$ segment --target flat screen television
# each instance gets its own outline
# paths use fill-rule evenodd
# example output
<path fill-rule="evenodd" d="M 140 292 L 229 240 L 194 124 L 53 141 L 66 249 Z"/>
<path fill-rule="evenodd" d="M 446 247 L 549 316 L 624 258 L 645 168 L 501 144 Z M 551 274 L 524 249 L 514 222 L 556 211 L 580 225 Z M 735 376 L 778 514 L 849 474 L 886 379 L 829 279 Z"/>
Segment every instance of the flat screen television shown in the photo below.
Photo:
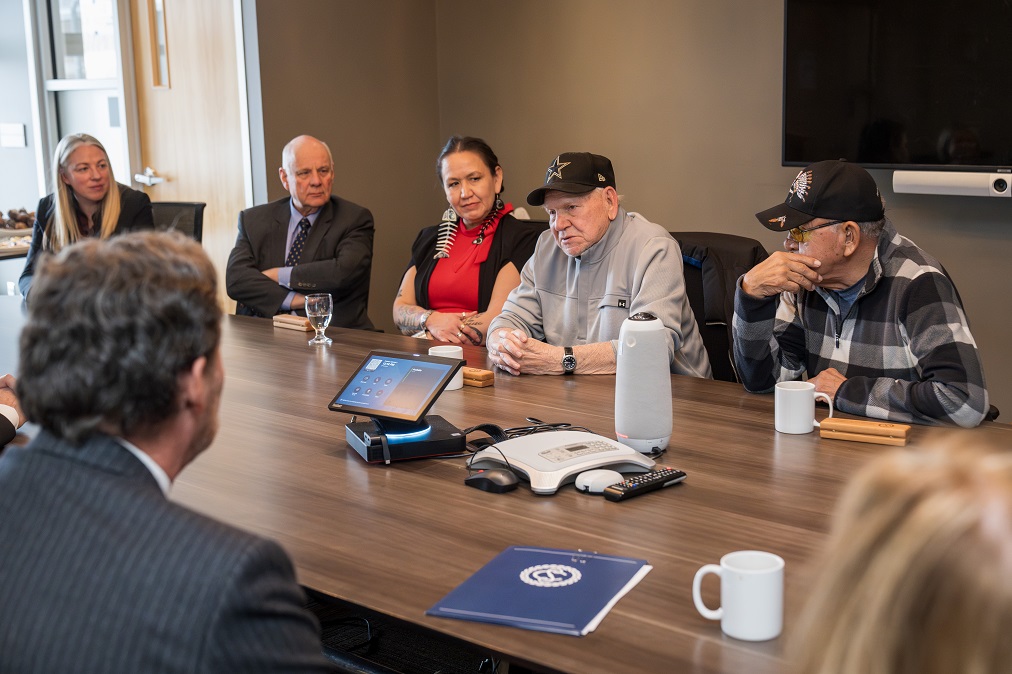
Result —
<path fill-rule="evenodd" d="M 1007 171 L 1012 162 L 1012 1 L 998 0 L 785 0 L 784 104 L 783 109 L 783 165 L 802 166 L 818 160 L 844 158 L 870 168 L 959 171 Z"/>

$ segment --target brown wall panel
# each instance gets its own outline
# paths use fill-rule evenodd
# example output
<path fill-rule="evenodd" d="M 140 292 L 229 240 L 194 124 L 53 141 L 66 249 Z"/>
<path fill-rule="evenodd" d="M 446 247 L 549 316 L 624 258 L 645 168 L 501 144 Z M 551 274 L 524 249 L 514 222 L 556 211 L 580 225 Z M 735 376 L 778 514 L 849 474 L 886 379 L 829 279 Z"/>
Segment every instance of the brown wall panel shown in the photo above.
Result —
<path fill-rule="evenodd" d="M 781 239 L 761 228 L 752 214 L 783 199 L 797 169 L 780 166 L 783 27 L 783 0 L 671 2 L 667 0 L 513 0 L 499 4 L 460 0 L 349 2 L 258 0 L 268 161 L 274 161 L 285 141 L 311 122 L 336 148 L 338 192 L 375 210 L 378 230 L 371 302 L 373 321 L 391 331 L 389 308 L 415 232 L 440 214 L 443 202 L 431 169 L 440 142 L 454 132 L 486 137 L 503 162 L 508 199 L 521 206 L 528 191 L 541 183 L 547 163 L 562 150 L 591 150 L 611 156 L 626 206 L 671 229 L 705 229 L 752 236 L 774 251 Z M 890 171 L 874 171 L 897 228 L 943 261 L 959 286 L 983 359 L 993 402 L 1012 415 L 1012 357 L 1004 347 L 1012 322 L 1012 280 L 1004 272 L 1012 253 L 1012 200 L 892 194 Z M 314 109 L 330 110 L 324 116 L 268 100 L 273 94 L 318 91 Z M 326 49 L 318 58 L 295 58 L 322 40 Z"/>

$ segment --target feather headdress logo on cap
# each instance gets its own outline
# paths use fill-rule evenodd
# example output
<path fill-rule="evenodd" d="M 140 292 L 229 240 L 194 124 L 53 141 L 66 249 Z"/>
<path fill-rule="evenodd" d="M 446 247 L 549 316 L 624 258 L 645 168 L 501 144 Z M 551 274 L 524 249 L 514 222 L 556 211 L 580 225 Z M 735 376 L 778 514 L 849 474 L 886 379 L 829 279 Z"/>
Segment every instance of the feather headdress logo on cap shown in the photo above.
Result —
<path fill-rule="evenodd" d="M 789 191 L 789 196 L 792 194 L 796 195 L 802 202 L 806 201 L 807 194 L 812 185 L 813 173 L 811 170 L 802 170 L 795 179 Z"/>

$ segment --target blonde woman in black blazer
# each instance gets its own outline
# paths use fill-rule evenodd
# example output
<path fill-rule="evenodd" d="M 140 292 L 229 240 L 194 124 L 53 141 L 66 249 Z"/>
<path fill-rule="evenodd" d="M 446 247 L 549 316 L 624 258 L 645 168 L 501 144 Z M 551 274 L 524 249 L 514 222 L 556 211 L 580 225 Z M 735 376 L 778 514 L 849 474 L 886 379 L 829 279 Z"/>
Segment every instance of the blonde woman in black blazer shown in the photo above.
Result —
<path fill-rule="evenodd" d="M 53 193 L 43 198 L 38 204 L 31 242 L 24 269 L 19 279 L 19 288 L 27 301 L 38 259 L 42 253 L 52 253 L 85 238 L 94 237 L 105 239 L 115 234 L 154 227 L 151 203 L 147 195 L 116 182 L 106 149 L 98 140 L 87 134 L 72 134 L 63 138 L 56 148 L 52 169 Z"/>

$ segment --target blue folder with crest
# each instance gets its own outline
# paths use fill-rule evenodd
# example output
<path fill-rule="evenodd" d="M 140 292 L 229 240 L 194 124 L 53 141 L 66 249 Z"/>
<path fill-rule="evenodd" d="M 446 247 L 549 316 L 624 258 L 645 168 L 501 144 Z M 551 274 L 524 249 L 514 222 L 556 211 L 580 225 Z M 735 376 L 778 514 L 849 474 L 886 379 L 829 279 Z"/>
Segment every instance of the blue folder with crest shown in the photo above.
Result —
<path fill-rule="evenodd" d="M 531 547 L 511 546 L 494 558 L 427 611 L 427 615 L 507 625 L 526 629 L 582 636 L 594 630 L 612 607 L 653 568 L 644 560 L 578 551 Z"/>

